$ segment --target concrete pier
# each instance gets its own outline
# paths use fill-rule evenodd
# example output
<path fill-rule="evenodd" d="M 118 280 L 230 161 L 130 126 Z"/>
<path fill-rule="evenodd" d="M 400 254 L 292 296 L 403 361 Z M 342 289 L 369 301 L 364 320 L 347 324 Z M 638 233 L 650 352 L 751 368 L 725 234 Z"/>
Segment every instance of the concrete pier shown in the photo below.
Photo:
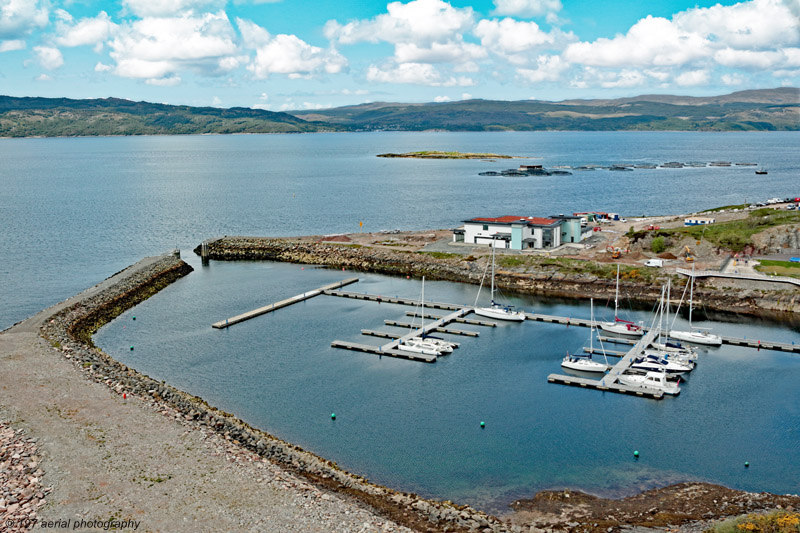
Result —
<path fill-rule="evenodd" d="M 348 285 L 357 282 L 359 278 L 350 278 L 345 280 L 327 285 L 275 303 L 235 316 L 225 320 L 214 323 L 212 327 L 218 329 L 223 329 L 233 325 L 296 303 L 315 297 L 328 291 Z"/>

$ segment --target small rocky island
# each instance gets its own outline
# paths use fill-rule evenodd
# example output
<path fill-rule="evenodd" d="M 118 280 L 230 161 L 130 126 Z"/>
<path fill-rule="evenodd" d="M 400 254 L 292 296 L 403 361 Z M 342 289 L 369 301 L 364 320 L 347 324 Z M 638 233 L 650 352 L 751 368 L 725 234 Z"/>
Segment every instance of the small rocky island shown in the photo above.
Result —
<path fill-rule="evenodd" d="M 513 156 L 489 153 L 463 153 L 455 151 L 419 151 L 415 152 L 409 152 L 400 154 L 396 153 L 390 153 L 378 154 L 377 157 L 394 158 L 407 158 L 430 159 L 511 159 L 515 157 Z"/>

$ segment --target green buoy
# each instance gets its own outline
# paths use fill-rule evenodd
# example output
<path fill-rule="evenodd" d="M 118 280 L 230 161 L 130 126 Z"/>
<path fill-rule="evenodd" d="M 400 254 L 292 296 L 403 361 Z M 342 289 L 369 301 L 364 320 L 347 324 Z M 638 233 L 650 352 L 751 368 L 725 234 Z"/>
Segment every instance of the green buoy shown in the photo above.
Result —
<path fill-rule="evenodd" d="M 485 422 L 483 421 L 480 422 L 480 427 L 483 428 L 485 427 Z"/>
<path fill-rule="evenodd" d="M 746 461 L 744 464 L 744 465 L 747 469 L 749 466 L 749 462 Z"/>
<path fill-rule="evenodd" d="M 331 413 L 331 419 L 334 420 L 336 419 L 336 415 L 335 413 Z"/>
<path fill-rule="evenodd" d="M 130 350 L 133 351 L 134 350 L 134 346 L 130 346 Z"/>
<path fill-rule="evenodd" d="M 639 457 L 639 453 L 638 450 L 635 450 L 634 453 L 634 457 L 638 458 Z"/>
<path fill-rule="evenodd" d="M 135 322 L 136 318 L 134 315 L 132 318 Z"/>

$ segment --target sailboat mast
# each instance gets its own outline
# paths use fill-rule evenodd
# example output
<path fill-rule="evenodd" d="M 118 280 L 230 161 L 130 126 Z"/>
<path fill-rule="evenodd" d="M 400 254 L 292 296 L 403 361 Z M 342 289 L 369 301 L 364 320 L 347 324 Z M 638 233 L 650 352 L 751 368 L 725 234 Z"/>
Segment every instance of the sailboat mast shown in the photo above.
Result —
<path fill-rule="evenodd" d="M 590 298 L 590 355 L 593 351 L 593 347 L 594 327 L 594 323 L 593 302 L 593 298 Z"/>
<path fill-rule="evenodd" d="M 692 267 L 692 277 L 690 287 L 689 310 L 689 323 L 690 329 L 692 326 L 692 319 L 693 297 L 693 288 L 695 276 L 695 265 L 693 262 Z"/>
<path fill-rule="evenodd" d="M 493 306 L 494 304 L 495 286 L 494 281 L 495 283 L 495 246 L 496 242 L 493 238 L 492 245 L 492 266 L 491 289 L 491 302 Z"/>
<path fill-rule="evenodd" d="M 423 276 L 422 279 L 421 303 L 421 337 L 424 337 L 425 333 L 424 326 L 424 288 L 425 276 Z"/>
<path fill-rule="evenodd" d="M 615 321 L 616 321 L 618 314 L 618 299 L 619 283 L 619 279 L 620 267 L 618 263 L 617 268 L 616 286 L 615 293 Z"/>

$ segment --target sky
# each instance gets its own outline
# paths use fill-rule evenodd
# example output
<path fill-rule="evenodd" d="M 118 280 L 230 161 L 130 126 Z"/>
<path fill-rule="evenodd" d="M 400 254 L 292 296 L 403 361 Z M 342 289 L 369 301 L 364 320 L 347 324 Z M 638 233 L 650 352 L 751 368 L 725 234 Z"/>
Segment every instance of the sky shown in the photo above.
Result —
<path fill-rule="evenodd" d="M 800 0 L 758 0 L 718 3 L 702 0 L 417 0 L 389 2 L 369 0 L 0 0 L 0 95 L 84 98 L 114 97 L 194 106 L 251 107 L 277 111 L 315 109 L 379 101 L 408 102 L 454 101 L 475 98 L 506 100 L 536 99 L 554 101 L 577 98 L 612 98 L 656 93 L 702 96 L 725 94 L 740 90 L 800 85 Z"/>

